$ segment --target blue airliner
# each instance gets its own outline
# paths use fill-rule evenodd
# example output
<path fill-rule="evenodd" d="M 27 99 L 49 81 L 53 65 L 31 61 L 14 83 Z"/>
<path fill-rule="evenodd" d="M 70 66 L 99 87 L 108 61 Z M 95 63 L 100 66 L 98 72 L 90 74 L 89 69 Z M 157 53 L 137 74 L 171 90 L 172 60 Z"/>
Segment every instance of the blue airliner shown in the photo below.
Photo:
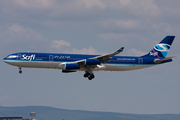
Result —
<path fill-rule="evenodd" d="M 158 44 L 147 54 L 139 57 L 121 56 L 115 56 L 123 51 L 124 47 L 121 48 L 115 52 L 103 55 L 95 55 L 73 54 L 68 54 L 46 53 L 42 53 L 26 52 L 14 53 L 9 55 L 3 59 L 4 62 L 9 64 L 15 66 L 19 67 L 19 73 L 21 74 L 22 72 L 21 67 L 36 68 L 44 68 L 61 69 L 63 73 L 67 73 L 79 71 L 85 71 L 84 77 L 86 78 L 86 77 L 90 80 L 91 80 L 95 77 L 93 73 L 93 71 L 124 71 L 135 70 L 149 67 L 157 65 L 164 63 L 171 62 L 173 57 L 166 57 L 168 52 L 175 37 L 176 36 L 167 36 Z"/>

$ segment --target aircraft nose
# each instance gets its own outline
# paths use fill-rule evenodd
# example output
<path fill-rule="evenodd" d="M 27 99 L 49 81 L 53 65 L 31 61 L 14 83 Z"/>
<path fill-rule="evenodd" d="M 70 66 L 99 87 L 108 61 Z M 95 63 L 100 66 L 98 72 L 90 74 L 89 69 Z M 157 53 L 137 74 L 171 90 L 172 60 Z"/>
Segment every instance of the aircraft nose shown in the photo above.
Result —
<path fill-rule="evenodd" d="M 3 62 L 7 63 L 8 65 L 10 61 L 9 54 L 7 57 L 3 58 Z"/>
<path fill-rule="evenodd" d="M 2 61 L 4 61 L 8 58 L 6 57 L 2 59 L 4 60 Z"/>
<path fill-rule="evenodd" d="M 4 57 L 3 62 L 7 63 L 8 62 L 6 57 L 5 59 Z"/>
<path fill-rule="evenodd" d="M 7 58 L 6 56 L 4 59 L 3 57 L 3 61 L 6 62 Z"/>
<path fill-rule="evenodd" d="M 11 56 L 9 54 L 8 56 L 3 58 L 3 61 L 6 62 L 10 59 L 7 57 Z"/>

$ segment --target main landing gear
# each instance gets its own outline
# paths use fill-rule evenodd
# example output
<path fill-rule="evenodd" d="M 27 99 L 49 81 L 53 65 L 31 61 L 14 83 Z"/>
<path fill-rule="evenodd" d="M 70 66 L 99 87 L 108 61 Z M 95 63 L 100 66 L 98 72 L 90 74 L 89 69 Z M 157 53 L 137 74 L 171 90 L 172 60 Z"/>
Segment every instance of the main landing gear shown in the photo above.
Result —
<path fill-rule="evenodd" d="M 22 72 L 21 67 L 19 67 L 19 74 L 23 73 Z"/>
<path fill-rule="evenodd" d="M 95 77 L 93 73 L 85 72 L 84 77 L 86 78 L 87 76 L 89 80 L 91 80 Z"/>

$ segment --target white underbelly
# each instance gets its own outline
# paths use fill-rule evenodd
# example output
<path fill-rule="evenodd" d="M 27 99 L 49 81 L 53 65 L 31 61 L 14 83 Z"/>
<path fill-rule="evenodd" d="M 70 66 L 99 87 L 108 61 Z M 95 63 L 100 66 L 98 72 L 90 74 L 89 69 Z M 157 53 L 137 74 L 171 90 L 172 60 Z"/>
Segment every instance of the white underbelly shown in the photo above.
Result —
<path fill-rule="evenodd" d="M 59 62 L 44 62 L 30 61 L 4 61 L 7 63 L 11 65 L 21 67 L 36 68 L 51 68 L 56 69 L 56 67 L 61 63 Z"/>
<path fill-rule="evenodd" d="M 115 65 L 107 64 L 103 64 L 104 67 L 100 68 L 101 69 L 96 68 L 95 71 L 99 71 L 103 70 L 108 71 L 127 71 L 141 69 L 154 66 L 155 65 L 142 65 L 144 64 L 138 65 Z"/>
<path fill-rule="evenodd" d="M 11 65 L 21 67 L 36 68 L 47 68 L 58 69 L 57 66 L 62 62 L 44 62 L 40 61 L 42 62 L 34 61 L 4 61 L 7 63 Z M 132 70 L 141 69 L 154 66 L 155 65 L 142 65 L 144 64 L 136 65 L 122 65 L 118 64 L 120 65 L 108 64 L 102 64 L 100 65 L 96 65 L 100 67 L 96 67 L 96 68 L 92 70 L 95 71 L 127 71 Z M 80 68 L 82 69 L 77 69 L 77 71 L 86 71 L 86 69 L 84 68 Z"/>

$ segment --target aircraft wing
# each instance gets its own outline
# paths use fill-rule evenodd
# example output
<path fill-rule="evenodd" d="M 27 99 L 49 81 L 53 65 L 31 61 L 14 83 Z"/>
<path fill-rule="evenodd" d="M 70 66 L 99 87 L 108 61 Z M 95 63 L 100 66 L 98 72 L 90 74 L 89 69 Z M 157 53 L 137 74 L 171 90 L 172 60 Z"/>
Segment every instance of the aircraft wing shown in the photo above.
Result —
<path fill-rule="evenodd" d="M 81 59 L 83 60 L 77 60 L 79 61 L 70 62 L 73 64 L 78 64 L 82 66 L 86 64 L 86 59 Z"/>
<path fill-rule="evenodd" d="M 103 55 L 94 57 L 93 58 L 85 59 L 73 62 L 71 63 L 76 64 L 78 64 L 82 66 L 85 65 L 89 64 L 89 65 L 93 64 L 91 65 L 95 65 L 107 62 L 107 60 L 108 62 L 110 58 L 111 60 L 111 57 L 116 55 L 122 52 L 124 48 L 123 46 L 122 48 L 121 48 L 115 52 Z"/>
<path fill-rule="evenodd" d="M 103 55 L 92 58 L 90 59 L 97 59 L 101 61 L 101 63 L 103 63 L 107 61 L 110 61 L 108 60 L 112 58 L 111 57 L 116 55 L 122 52 L 124 48 L 123 46 L 122 48 L 121 48 L 115 52 Z"/>

